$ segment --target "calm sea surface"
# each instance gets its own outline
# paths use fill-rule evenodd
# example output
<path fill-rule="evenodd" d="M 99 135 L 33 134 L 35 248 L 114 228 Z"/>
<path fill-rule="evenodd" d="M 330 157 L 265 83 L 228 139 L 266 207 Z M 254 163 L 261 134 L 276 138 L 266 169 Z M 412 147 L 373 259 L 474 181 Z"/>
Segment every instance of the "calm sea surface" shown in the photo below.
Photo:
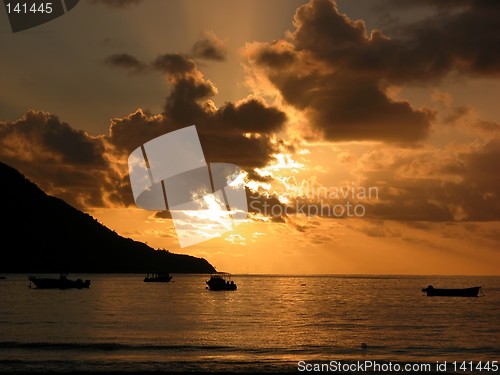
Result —
<path fill-rule="evenodd" d="M 232 276 L 239 289 L 234 292 L 211 292 L 205 289 L 206 275 L 175 275 L 171 283 L 143 283 L 143 275 L 73 275 L 69 278 L 92 279 L 91 288 L 86 290 L 38 290 L 30 287 L 26 275 L 7 275 L 8 280 L 0 280 L 0 372 L 23 371 L 260 371 L 297 371 L 299 361 L 310 363 L 327 363 L 331 361 L 371 361 L 410 363 L 435 363 L 439 361 L 500 361 L 500 277 L 302 276 Z M 481 285 L 484 296 L 475 298 L 425 297 L 420 289 L 430 284 L 439 287 L 464 287 Z"/>

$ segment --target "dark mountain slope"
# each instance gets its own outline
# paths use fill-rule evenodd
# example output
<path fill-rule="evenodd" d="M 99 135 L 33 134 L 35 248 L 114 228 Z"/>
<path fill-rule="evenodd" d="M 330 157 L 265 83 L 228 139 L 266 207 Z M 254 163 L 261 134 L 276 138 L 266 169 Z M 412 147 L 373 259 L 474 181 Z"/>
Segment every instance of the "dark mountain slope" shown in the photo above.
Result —
<path fill-rule="evenodd" d="M 47 195 L 16 170 L 0 162 L 0 192 L 2 200 L 0 234 L 0 272 L 31 273 L 69 272 L 74 273 L 113 272 L 137 272 L 166 271 L 174 273 L 210 273 L 216 270 L 204 259 L 155 250 L 143 243 L 122 237 L 101 224 L 89 215 L 76 209 L 59 199 Z"/>

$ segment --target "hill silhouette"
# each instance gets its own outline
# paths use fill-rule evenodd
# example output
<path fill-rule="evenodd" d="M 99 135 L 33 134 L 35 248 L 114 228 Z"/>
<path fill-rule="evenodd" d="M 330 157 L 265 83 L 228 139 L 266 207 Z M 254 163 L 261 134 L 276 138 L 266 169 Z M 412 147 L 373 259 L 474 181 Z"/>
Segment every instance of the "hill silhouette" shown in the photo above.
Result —
<path fill-rule="evenodd" d="M 215 268 L 204 259 L 185 255 L 175 254 L 162 250 L 156 250 L 143 243 L 122 237 L 99 222 L 91 216 L 76 209 L 60 199 L 48 195 L 15 169 L 0 162 L 0 192 L 2 200 L 1 212 L 3 219 L 0 228 L 0 273 L 57 273 L 61 272 L 82 273 L 133 273 L 160 272 L 183 273 L 215 273 Z"/>

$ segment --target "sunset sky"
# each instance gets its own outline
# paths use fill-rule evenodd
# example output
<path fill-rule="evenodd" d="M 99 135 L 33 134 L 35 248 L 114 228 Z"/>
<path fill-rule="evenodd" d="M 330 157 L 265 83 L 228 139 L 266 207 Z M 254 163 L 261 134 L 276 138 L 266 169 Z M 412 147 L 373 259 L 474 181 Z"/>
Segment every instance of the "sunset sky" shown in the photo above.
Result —
<path fill-rule="evenodd" d="M 120 234 L 172 252 L 204 257 L 219 270 L 235 273 L 340 274 L 477 274 L 500 275 L 500 45 L 499 2 L 477 0 L 348 0 L 342 1 L 248 0 L 240 1 L 212 0 L 82 0 L 71 12 L 47 24 L 12 34 L 5 11 L 0 13 L 0 160 L 16 168 L 47 192 L 86 212 Z M 130 153 L 148 140 L 192 124 L 197 127 L 207 162 L 232 162 L 244 170 L 251 211 L 245 223 L 221 237 L 181 249 L 169 213 L 142 210 L 135 205 L 129 181 L 127 161 Z M 346 206 L 358 207 L 352 218 L 336 214 Z M 296 208 L 302 206 L 317 214 L 307 216 Z M 264 204 L 275 209 L 264 211 Z"/>

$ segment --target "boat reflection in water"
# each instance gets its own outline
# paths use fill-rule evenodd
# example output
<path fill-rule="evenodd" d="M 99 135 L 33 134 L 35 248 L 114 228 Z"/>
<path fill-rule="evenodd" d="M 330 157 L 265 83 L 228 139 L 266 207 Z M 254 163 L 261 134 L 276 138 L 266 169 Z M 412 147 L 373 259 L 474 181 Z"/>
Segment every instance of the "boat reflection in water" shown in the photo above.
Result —
<path fill-rule="evenodd" d="M 77 288 L 75 289 L 89 288 L 90 284 L 90 280 L 83 281 L 82 279 L 72 280 L 68 279 L 65 274 L 60 274 L 60 278 L 42 278 L 30 276 L 28 278 L 30 281 L 30 288 L 32 283 L 39 289 L 66 289 Z"/>
<path fill-rule="evenodd" d="M 205 283 L 209 286 L 206 288 L 212 291 L 233 291 L 237 289 L 237 287 L 233 280 L 228 280 L 229 276 L 226 278 L 220 275 L 212 275 L 211 278 Z"/>
<path fill-rule="evenodd" d="M 422 289 L 422 292 L 425 292 L 429 296 L 440 296 L 461 297 L 477 297 L 480 289 L 480 286 L 461 289 L 440 289 L 434 288 L 431 284 L 426 288 Z"/>
<path fill-rule="evenodd" d="M 151 273 L 151 277 L 149 272 L 145 278 L 144 277 L 144 282 L 170 282 L 170 281 L 172 278 L 173 277 L 168 274 L 170 273 Z"/>

